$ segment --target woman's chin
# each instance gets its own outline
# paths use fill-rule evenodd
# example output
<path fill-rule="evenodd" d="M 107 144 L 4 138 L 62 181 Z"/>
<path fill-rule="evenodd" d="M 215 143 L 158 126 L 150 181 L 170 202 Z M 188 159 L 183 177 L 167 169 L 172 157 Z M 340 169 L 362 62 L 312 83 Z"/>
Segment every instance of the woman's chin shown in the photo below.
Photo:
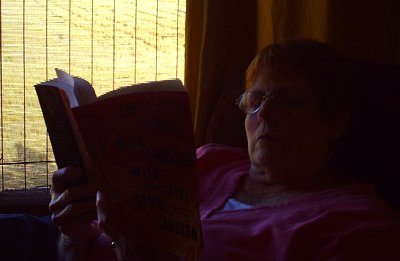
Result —
<path fill-rule="evenodd" d="M 250 175 L 254 179 L 260 182 L 265 183 L 271 184 L 280 183 L 281 180 L 284 179 L 285 173 L 287 169 L 288 165 L 287 161 L 288 157 L 284 154 L 268 151 L 257 151 L 253 156 L 251 160 L 252 162 L 250 170 Z"/>
<path fill-rule="evenodd" d="M 287 153 L 283 153 L 283 152 L 279 150 L 275 150 L 264 148 L 256 148 L 253 153 L 253 154 L 251 158 L 253 163 L 260 168 L 274 168 L 277 166 L 281 165 L 281 163 L 287 162 L 288 158 Z"/>

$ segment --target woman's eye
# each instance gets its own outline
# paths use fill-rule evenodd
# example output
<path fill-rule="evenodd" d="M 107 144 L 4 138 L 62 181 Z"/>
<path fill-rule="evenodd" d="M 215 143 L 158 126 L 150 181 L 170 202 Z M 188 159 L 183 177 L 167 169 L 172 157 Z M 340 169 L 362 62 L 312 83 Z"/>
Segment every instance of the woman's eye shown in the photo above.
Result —
<path fill-rule="evenodd" d="M 249 108 L 253 108 L 253 109 L 257 108 L 261 105 L 262 101 L 262 96 L 260 95 L 249 95 L 247 102 L 247 104 Z"/>
<path fill-rule="evenodd" d="M 303 105 L 304 103 L 304 98 L 302 97 L 286 97 L 281 100 L 281 104 L 286 107 L 298 107 Z"/>

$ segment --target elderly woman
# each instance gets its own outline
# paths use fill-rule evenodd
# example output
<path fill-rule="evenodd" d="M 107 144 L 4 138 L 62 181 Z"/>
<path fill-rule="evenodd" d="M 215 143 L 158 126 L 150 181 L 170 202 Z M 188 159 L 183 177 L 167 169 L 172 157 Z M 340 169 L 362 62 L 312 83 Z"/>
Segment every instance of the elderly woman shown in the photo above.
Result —
<path fill-rule="evenodd" d="M 246 90 L 238 99 L 239 108 L 246 114 L 245 126 L 248 144 L 248 151 L 216 144 L 208 144 L 197 150 L 200 191 L 200 208 L 204 245 L 202 260 L 314 260 L 337 259 L 366 260 L 387 260 L 400 259 L 400 226 L 399 215 L 381 200 L 372 186 L 357 184 L 333 164 L 335 149 L 346 129 L 350 116 L 350 87 L 346 85 L 345 64 L 337 53 L 325 44 L 310 40 L 293 40 L 267 46 L 261 51 L 249 66 L 246 77 Z M 60 243 L 60 255 L 67 258 L 92 258 L 115 259 L 110 238 L 130 238 L 120 229 L 116 229 L 110 218 L 112 214 L 107 211 L 107 198 L 98 193 L 97 206 L 99 225 L 96 221 L 96 211 L 94 203 L 95 187 L 81 183 L 82 175 L 80 169 L 71 167 L 57 171 L 53 176 L 53 198 L 50 204 L 53 222 L 58 225 L 63 233 Z M 128 241 L 114 248 L 119 258 L 132 256 Z"/>

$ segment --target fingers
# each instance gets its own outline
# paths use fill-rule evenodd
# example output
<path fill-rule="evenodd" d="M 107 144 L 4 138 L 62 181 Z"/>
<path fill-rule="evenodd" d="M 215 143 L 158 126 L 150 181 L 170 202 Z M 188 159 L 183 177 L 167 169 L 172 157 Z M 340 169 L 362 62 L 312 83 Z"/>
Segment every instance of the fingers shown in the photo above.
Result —
<path fill-rule="evenodd" d="M 118 212 L 119 205 L 117 200 L 111 199 L 103 194 L 102 192 L 98 191 L 97 194 L 96 201 L 98 221 L 98 225 L 101 230 L 115 243 L 114 250 L 117 256 L 118 260 L 146 260 L 146 258 L 138 258 L 137 253 L 134 249 L 131 241 L 129 240 L 130 236 L 128 224 L 123 220 Z"/>
<path fill-rule="evenodd" d="M 112 210 L 112 206 L 108 199 L 106 198 L 102 192 L 98 191 L 97 190 L 96 199 L 97 213 L 98 225 L 100 228 L 102 230 L 114 240 L 118 239 L 120 235 L 120 233 L 117 229 L 113 224 L 119 223 L 117 222 L 119 221 L 115 220 L 120 215 L 114 215 L 117 213 L 111 214 L 115 211 Z"/>
<path fill-rule="evenodd" d="M 67 167 L 55 171 L 52 176 L 51 201 L 49 205 L 49 208 L 52 213 L 52 219 L 55 224 L 61 226 L 70 220 L 84 213 L 95 213 L 95 197 L 96 189 L 94 185 L 86 184 L 84 174 L 81 168 L 77 167 Z"/>
<path fill-rule="evenodd" d="M 52 176 L 52 191 L 60 193 L 69 188 L 75 186 L 79 184 L 84 184 L 85 182 L 85 176 L 83 170 L 81 169 L 82 168 L 70 166 L 72 167 L 68 167 L 60 169 L 54 172 Z"/>
<path fill-rule="evenodd" d="M 69 189 L 60 194 L 59 196 L 52 199 L 49 205 L 49 208 L 52 213 L 53 221 L 56 224 L 60 224 L 65 222 L 69 219 L 76 217 L 83 213 L 88 212 L 96 212 L 96 209 L 94 196 L 96 191 L 94 187 L 90 186 L 83 186 L 85 187 L 73 188 Z"/>
<path fill-rule="evenodd" d="M 77 213 L 72 215 L 62 213 L 64 214 L 52 214 L 52 222 L 57 225 L 59 229 L 63 234 L 67 235 L 75 240 L 84 237 L 91 238 L 93 234 L 99 234 L 101 233 L 100 229 L 91 223 L 96 219 L 96 211 L 74 211 L 78 208 L 71 207 L 71 211 Z M 81 212 L 78 215 L 77 212 Z"/>
<path fill-rule="evenodd" d="M 53 223 L 58 226 L 58 227 L 62 233 L 77 242 L 82 242 L 79 244 L 86 245 L 91 243 L 101 232 L 97 226 L 97 224 L 93 224 L 97 214 L 96 209 L 96 202 L 95 198 L 97 187 L 93 184 L 89 184 L 86 182 L 85 175 L 82 169 L 78 167 L 67 167 L 55 171 L 52 176 L 51 201 L 50 200 L 49 208 L 52 214 L 51 218 Z"/>
<path fill-rule="evenodd" d="M 57 212 L 53 212 L 52 217 L 52 221 L 57 225 L 62 225 L 68 223 L 69 221 L 87 214 L 92 216 L 92 221 L 96 216 L 95 212 L 96 214 L 95 208 L 93 208 L 93 204 L 90 202 L 81 202 L 83 203 L 71 204 L 64 208 L 60 211 Z"/>
<path fill-rule="evenodd" d="M 96 186 L 89 184 L 85 185 L 78 186 L 76 187 L 72 187 L 60 193 L 54 193 L 51 201 L 49 205 L 50 211 L 53 212 L 58 211 L 66 207 L 67 205 L 84 201 L 91 201 L 94 207 L 95 205 Z"/>

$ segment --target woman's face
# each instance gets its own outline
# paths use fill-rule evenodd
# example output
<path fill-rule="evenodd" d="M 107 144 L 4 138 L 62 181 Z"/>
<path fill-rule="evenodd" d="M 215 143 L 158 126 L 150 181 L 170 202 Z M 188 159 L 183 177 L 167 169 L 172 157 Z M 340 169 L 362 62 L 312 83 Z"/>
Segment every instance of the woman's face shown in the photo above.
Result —
<path fill-rule="evenodd" d="M 318 101 L 307 81 L 295 73 L 279 73 L 266 82 L 259 76 L 252 87 L 251 92 L 273 96 L 272 98 L 264 100 L 259 111 L 253 114 L 247 114 L 245 122 L 249 152 L 251 163 L 250 176 L 258 182 L 273 184 L 283 184 L 309 181 L 316 177 L 324 168 L 331 155 L 331 146 L 343 130 L 338 130 L 337 125 L 325 119 L 319 109 Z"/>

